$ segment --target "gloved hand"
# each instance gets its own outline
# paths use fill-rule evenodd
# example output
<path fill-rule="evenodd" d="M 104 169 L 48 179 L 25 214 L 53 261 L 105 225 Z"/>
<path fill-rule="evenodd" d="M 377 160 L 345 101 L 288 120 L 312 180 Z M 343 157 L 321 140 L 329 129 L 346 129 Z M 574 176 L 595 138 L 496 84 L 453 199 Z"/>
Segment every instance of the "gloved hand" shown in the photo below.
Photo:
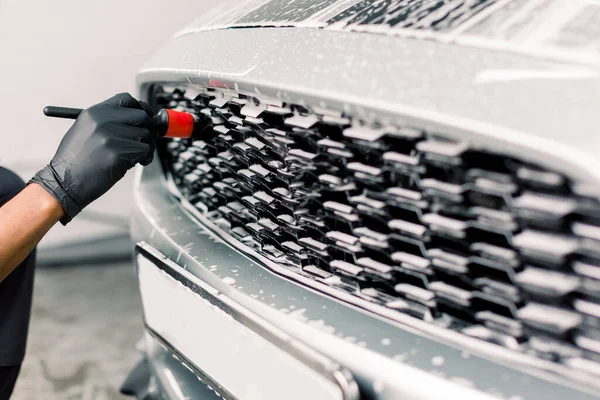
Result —
<path fill-rule="evenodd" d="M 52 195 L 61 205 L 66 215 L 61 220 L 64 226 L 85 207 L 105 193 L 124 176 L 127 171 L 138 163 L 148 165 L 153 158 L 157 136 L 153 128 L 151 108 L 145 103 L 139 102 L 127 93 L 120 93 L 103 102 L 84 110 L 62 140 L 55 155 L 49 164 L 35 175 L 29 183 L 37 183 Z"/>

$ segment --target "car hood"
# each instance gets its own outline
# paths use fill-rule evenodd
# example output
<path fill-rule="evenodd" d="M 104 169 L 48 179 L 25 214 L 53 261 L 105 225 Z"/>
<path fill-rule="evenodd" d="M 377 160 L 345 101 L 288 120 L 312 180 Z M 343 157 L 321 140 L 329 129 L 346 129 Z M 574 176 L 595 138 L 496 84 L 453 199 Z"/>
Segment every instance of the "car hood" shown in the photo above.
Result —
<path fill-rule="evenodd" d="M 196 31 L 251 27 L 289 27 L 339 30 L 404 37 L 413 37 L 484 48 L 515 52 L 533 57 L 550 59 L 600 67 L 600 46 L 597 28 L 600 24 L 600 1 L 591 0 L 360 0 L 241 0 L 234 5 L 228 2 L 209 9 L 176 35 L 180 36 Z"/>

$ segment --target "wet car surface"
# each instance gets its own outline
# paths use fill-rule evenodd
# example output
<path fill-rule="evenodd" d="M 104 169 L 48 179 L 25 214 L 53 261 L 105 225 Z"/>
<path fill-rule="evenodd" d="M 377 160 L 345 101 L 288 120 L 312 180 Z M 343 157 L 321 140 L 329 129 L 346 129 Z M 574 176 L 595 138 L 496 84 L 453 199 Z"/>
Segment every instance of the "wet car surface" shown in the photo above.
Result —
<path fill-rule="evenodd" d="M 597 312 L 598 207 L 596 141 L 590 139 L 599 114 L 591 112 L 598 86 L 597 55 L 589 47 L 584 51 L 555 38 L 569 36 L 569 17 L 538 32 L 527 13 L 541 2 L 446 1 L 428 2 L 382 1 L 303 1 L 293 6 L 256 0 L 229 12 L 209 14 L 186 28 L 137 75 L 141 93 L 151 104 L 205 115 L 213 120 L 214 134 L 202 140 L 172 140 L 159 149 L 160 158 L 140 174 L 133 231 L 136 241 L 149 344 L 156 342 L 219 394 L 229 398 L 246 398 L 255 390 L 267 397 L 288 392 L 277 382 L 264 382 L 262 377 L 278 375 L 261 364 L 251 371 L 251 347 L 266 345 L 285 383 L 296 367 L 309 374 L 310 388 L 335 398 L 435 398 L 442 393 L 468 398 L 593 397 L 595 393 Z M 185 321 L 206 313 L 198 298 L 232 318 L 231 335 L 239 328 L 257 341 L 241 354 L 222 347 L 223 358 L 237 364 L 229 373 L 224 372 L 206 342 L 228 330 L 227 325 L 213 331 Z M 164 287 L 174 299 L 158 302 L 146 289 L 152 285 Z M 527 33 L 536 47 L 527 54 L 513 32 Z M 589 5 L 578 1 L 569 14 L 576 19 Z M 566 2 L 553 2 L 547 6 L 557 12 Z M 396 379 L 408 375 L 415 385 Z"/>

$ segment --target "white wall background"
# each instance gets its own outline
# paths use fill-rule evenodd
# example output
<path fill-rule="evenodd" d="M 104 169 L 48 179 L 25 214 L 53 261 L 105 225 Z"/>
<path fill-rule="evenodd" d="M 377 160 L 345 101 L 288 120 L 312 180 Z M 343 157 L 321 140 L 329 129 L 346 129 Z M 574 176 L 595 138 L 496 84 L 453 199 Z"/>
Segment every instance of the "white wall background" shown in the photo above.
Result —
<path fill-rule="evenodd" d="M 46 118 L 42 114 L 43 107 L 48 104 L 72 106 L 84 108 L 118 92 L 134 90 L 134 77 L 137 70 L 154 51 L 167 40 L 172 33 L 191 20 L 212 3 L 208 0 L 176 0 L 160 1 L 138 0 L 0 0 L 0 129 L 0 164 L 29 163 L 41 167 L 52 153 L 70 123 Z"/>
<path fill-rule="evenodd" d="M 165 43 L 173 33 L 200 14 L 205 9 L 216 2 L 206 0 L 0 0 L 0 165 L 14 169 L 26 180 L 50 160 L 60 140 L 72 122 L 47 118 L 42 113 L 44 105 L 60 105 L 84 108 L 122 91 L 135 92 L 135 73 L 160 45 Z M 97 212 L 109 212 L 126 218 L 130 208 L 131 176 L 128 177 L 90 209 Z M 44 243 L 64 241 L 67 237 L 98 236 L 111 232 L 111 227 L 87 221 L 75 219 L 67 228 L 56 227 Z"/>

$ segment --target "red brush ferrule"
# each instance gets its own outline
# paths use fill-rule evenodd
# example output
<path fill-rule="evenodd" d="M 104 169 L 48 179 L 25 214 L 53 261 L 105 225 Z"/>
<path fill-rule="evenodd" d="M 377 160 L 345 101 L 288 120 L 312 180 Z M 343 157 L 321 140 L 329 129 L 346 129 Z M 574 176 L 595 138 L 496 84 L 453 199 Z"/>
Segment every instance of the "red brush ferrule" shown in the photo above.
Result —
<path fill-rule="evenodd" d="M 194 128 L 194 118 L 192 114 L 185 112 L 178 111 L 167 109 L 166 111 L 168 115 L 168 127 L 166 132 L 165 137 L 178 138 L 188 138 L 192 136 Z"/>

